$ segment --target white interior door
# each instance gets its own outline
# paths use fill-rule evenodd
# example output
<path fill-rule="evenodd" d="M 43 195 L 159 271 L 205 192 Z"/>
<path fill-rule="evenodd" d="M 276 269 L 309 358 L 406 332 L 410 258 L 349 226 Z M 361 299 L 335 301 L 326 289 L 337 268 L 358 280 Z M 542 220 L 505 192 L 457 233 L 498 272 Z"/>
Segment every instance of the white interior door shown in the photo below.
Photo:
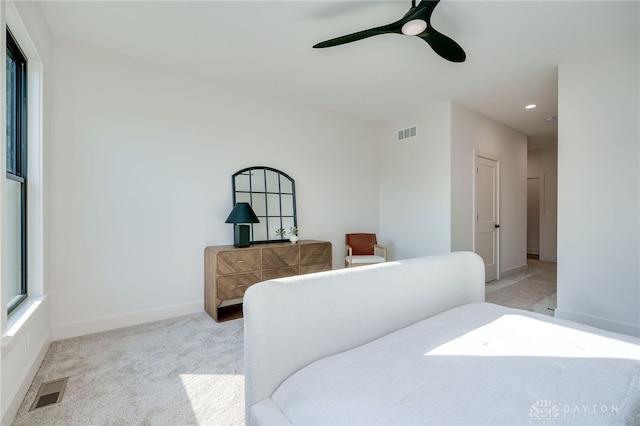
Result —
<path fill-rule="evenodd" d="M 474 251 L 481 256 L 485 264 L 485 280 L 488 282 L 499 278 L 499 237 L 499 177 L 498 160 L 481 155 L 476 155 L 475 205 L 475 246 Z"/>

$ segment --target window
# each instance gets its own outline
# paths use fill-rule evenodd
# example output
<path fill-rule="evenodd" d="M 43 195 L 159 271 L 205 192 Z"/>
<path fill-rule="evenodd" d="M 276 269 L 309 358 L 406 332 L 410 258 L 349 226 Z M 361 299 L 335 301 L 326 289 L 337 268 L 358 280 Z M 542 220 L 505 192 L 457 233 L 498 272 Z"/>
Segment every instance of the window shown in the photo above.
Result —
<path fill-rule="evenodd" d="M 7 28 L 6 67 L 6 169 L 5 193 L 6 213 L 8 217 L 7 250 L 6 266 L 8 271 L 7 308 L 8 312 L 14 310 L 27 296 L 27 164 L 27 60 L 11 33 Z"/>

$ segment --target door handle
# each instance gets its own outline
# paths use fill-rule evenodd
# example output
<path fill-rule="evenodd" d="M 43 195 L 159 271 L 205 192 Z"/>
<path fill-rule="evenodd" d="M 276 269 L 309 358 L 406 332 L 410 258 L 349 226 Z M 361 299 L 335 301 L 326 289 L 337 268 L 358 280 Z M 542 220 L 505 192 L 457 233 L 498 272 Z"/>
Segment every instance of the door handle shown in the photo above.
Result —
<path fill-rule="evenodd" d="M 500 228 L 500 225 L 498 224 L 493 225 L 496 227 L 494 228 Z"/>

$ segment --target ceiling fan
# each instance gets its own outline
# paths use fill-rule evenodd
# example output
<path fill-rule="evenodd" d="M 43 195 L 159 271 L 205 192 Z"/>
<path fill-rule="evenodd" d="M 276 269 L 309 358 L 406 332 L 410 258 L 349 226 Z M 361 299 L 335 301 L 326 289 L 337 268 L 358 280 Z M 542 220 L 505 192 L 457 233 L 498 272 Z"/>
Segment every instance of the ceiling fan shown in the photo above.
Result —
<path fill-rule="evenodd" d="M 393 33 L 419 37 L 428 43 L 435 52 L 443 58 L 452 62 L 464 62 L 466 58 L 466 54 L 459 44 L 450 38 L 435 30 L 430 23 L 430 19 L 434 9 L 440 0 L 422 0 L 416 7 L 416 0 L 412 0 L 412 5 L 408 12 L 399 20 L 390 24 L 361 31 L 331 39 L 317 44 L 312 47 L 317 48 L 323 48 L 335 46 L 359 40 L 377 35 Z"/>

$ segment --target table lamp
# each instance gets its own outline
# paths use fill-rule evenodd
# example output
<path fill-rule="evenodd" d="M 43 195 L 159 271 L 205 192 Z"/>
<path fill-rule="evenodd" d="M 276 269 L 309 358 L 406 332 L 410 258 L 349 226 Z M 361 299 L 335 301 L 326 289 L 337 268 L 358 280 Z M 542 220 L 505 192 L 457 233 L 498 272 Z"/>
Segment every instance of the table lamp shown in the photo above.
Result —
<path fill-rule="evenodd" d="M 250 231 L 248 223 L 259 223 L 259 220 L 252 209 L 249 203 L 245 202 L 237 202 L 225 222 L 226 223 L 231 223 L 235 224 L 234 229 L 234 247 L 247 247 L 250 245 L 249 232 Z"/>

